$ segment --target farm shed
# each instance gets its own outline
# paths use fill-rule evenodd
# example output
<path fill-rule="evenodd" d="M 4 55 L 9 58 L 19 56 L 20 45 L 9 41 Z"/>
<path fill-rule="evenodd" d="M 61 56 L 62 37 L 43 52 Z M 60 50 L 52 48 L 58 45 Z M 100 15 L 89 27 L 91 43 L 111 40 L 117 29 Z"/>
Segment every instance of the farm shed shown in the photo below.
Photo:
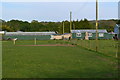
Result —
<path fill-rule="evenodd" d="M 18 40 L 32 40 L 36 38 L 38 40 L 49 40 L 50 39 L 52 34 L 57 34 L 54 32 L 6 32 L 3 38 L 5 39 L 12 38 L 18 38 Z"/>
<path fill-rule="evenodd" d="M 55 40 L 56 38 L 57 40 L 66 39 L 67 40 L 72 38 L 72 37 L 71 33 L 66 33 L 62 34 L 55 34 L 51 35 L 51 39 Z"/>
<path fill-rule="evenodd" d="M 64 33 L 63 36 L 64 39 L 71 39 L 72 38 L 72 34 L 70 33 Z"/>
<path fill-rule="evenodd" d="M 63 35 L 61 34 L 55 34 L 51 35 L 51 38 L 49 39 L 54 40 L 59 40 L 63 39 Z"/>
<path fill-rule="evenodd" d="M 0 31 L 0 40 L 2 40 L 2 35 L 6 34 L 5 33 L 4 31 Z"/>
<path fill-rule="evenodd" d="M 6 33 L 4 31 L 0 31 L 0 35 L 2 35 Z"/>
<path fill-rule="evenodd" d="M 91 39 L 96 39 L 96 30 L 93 30 L 86 29 L 82 30 L 71 30 L 73 40 L 74 39 L 85 39 L 86 33 L 88 33 L 88 38 Z M 98 32 L 98 39 L 112 39 L 114 35 L 112 34 L 110 34 L 106 31 L 108 30 L 103 29 L 99 29 Z"/>
<path fill-rule="evenodd" d="M 119 39 L 120 39 L 120 24 L 116 24 L 114 28 L 114 33 L 116 34 Z"/>

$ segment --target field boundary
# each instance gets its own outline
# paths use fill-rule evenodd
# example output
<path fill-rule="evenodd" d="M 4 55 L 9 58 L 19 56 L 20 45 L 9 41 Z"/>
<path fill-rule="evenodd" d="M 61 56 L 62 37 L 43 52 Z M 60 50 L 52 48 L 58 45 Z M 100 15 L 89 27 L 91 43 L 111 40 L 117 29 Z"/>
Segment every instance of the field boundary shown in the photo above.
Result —
<path fill-rule="evenodd" d="M 75 47 L 75 45 L 65 44 L 46 44 L 42 45 L 15 45 L 18 46 L 65 46 L 68 47 L 66 46 L 71 47 Z"/>
<path fill-rule="evenodd" d="M 94 49 L 87 48 L 75 43 L 73 43 L 69 41 L 68 42 L 69 44 L 76 45 L 76 46 L 84 49 L 90 51 L 94 52 L 103 56 L 111 58 L 117 60 L 119 60 L 119 58 L 117 58 L 110 56 L 98 51 L 92 50 Z"/>

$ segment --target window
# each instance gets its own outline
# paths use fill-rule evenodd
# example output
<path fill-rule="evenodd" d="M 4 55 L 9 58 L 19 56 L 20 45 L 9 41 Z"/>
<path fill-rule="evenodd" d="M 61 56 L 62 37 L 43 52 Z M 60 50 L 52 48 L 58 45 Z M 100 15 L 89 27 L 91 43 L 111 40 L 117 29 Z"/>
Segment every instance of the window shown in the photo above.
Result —
<path fill-rule="evenodd" d="M 99 37 L 104 37 L 104 33 L 99 33 Z"/>
<path fill-rule="evenodd" d="M 76 37 L 81 37 L 82 34 L 80 33 L 76 33 Z"/>
<path fill-rule="evenodd" d="M 92 33 L 88 33 L 88 37 L 92 37 Z"/>

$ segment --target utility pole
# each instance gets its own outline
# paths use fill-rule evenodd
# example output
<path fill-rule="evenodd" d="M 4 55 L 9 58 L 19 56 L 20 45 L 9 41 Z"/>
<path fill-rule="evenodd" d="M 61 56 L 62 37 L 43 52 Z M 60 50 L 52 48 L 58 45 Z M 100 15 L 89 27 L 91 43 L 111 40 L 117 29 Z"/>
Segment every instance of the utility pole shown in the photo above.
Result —
<path fill-rule="evenodd" d="M 75 24 L 73 23 L 74 31 L 75 29 Z"/>
<path fill-rule="evenodd" d="M 70 10 L 70 32 L 71 34 L 72 26 L 72 12 Z"/>
<path fill-rule="evenodd" d="M 96 0 L 96 53 L 98 50 L 98 0 Z"/>
<path fill-rule="evenodd" d="M 64 20 L 63 23 L 63 35 L 64 33 L 64 29 L 65 25 L 64 24 Z"/>

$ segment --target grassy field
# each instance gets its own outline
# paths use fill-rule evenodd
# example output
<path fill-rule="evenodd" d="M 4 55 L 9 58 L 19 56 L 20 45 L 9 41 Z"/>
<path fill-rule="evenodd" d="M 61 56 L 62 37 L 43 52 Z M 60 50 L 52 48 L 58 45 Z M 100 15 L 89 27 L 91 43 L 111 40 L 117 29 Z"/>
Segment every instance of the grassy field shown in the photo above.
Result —
<path fill-rule="evenodd" d="M 107 56 L 110 56 L 116 58 L 116 53 L 118 53 L 118 41 L 110 40 L 98 40 L 97 45 L 98 43 L 98 52 L 103 54 Z M 96 41 L 94 40 L 72 40 L 71 42 L 79 45 L 80 46 L 85 48 L 89 50 L 96 51 Z"/>
<path fill-rule="evenodd" d="M 94 51 L 87 50 L 87 49 L 80 46 L 75 46 L 73 47 L 67 46 L 68 47 L 62 46 L 22 46 L 17 46 L 20 45 L 33 45 L 34 43 L 34 41 L 17 41 L 16 46 L 15 44 L 14 46 L 12 41 L 3 41 L 3 47 L 2 45 L 3 55 L 3 78 L 117 78 L 117 59 L 115 59 L 113 55 L 113 57 L 109 57 L 105 56 L 108 55 L 109 54 L 105 53 L 106 55 L 103 55 L 98 53 Z M 72 44 L 73 42 L 79 44 L 80 41 L 66 41 L 58 40 L 60 41 L 53 40 L 55 41 L 50 40 L 48 41 L 37 41 L 37 43 L 38 45 L 45 44 Z M 95 45 L 95 43 L 91 44 L 94 45 Z M 112 42 L 110 41 L 108 41 L 110 43 Z M 112 51 L 110 54 L 112 55 Z M 105 41 L 106 44 L 107 42 L 107 41 Z M 107 50 L 109 51 L 106 47 Z"/>
<path fill-rule="evenodd" d="M 0 41 L 0 80 L 2 77 L 2 41 Z"/>

